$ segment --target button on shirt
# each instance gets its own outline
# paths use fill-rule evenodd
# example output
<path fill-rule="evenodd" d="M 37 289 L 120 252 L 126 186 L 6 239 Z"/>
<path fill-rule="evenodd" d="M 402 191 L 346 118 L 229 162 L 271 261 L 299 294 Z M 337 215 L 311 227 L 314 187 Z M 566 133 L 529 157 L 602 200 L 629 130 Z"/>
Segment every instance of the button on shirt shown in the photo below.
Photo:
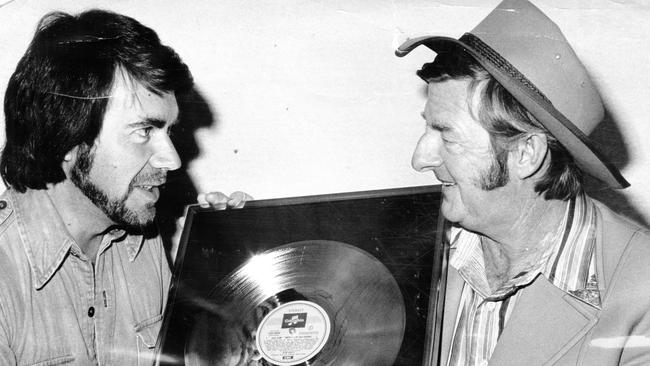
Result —
<path fill-rule="evenodd" d="M 67 231 L 54 205 L 44 190 L 29 190 L 22 194 L 9 189 L 0 198 L 0 365 L 140 365 L 153 363 L 153 349 L 160 326 L 170 278 L 168 263 L 159 237 L 145 238 L 141 235 L 131 235 L 122 230 L 115 230 L 104 235 L 94 264 L 79 248 Z"/>

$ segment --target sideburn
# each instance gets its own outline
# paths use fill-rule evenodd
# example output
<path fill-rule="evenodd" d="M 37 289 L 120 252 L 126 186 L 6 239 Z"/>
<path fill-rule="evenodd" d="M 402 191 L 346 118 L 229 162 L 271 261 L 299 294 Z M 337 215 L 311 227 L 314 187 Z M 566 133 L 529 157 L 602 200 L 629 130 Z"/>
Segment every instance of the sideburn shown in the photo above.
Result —
<path fill-rule="evenodd" d="M 492 153 L 491 154 L 491 162 L 486 172 L 482 174 L 479 180 L 479 185 L 481 189 L 488 191 L 505 186 L 509 181 L 508 157 L 509 151 L 499 145 L 500 144 L 491 138 Z"/>

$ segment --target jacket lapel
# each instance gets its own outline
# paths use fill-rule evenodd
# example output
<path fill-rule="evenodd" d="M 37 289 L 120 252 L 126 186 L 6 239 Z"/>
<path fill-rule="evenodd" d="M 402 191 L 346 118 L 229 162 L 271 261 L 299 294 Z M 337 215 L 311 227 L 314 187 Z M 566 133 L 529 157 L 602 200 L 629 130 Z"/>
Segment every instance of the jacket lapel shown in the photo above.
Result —
<path fill-rule="evenodd" d="M 554 286 L 544 276 L 539 276 L 530 286 L 523 289 L 510 318 L 500 337 L 489 364 L 502 366 L 537 365 L 551 364 L 559 359 L 570 349 L 595 325 L 599 310 L 573 297 Z"/>

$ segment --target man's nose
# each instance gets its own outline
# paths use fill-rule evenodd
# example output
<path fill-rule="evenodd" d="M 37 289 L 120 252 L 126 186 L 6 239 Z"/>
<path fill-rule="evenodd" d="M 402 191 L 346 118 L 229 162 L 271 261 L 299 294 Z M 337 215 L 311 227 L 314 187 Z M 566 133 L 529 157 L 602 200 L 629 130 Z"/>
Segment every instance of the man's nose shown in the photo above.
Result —
<path fill-rule="evenodd" d="M 423 172 L 433 170 L 433 168 L 438 167 L 442 164 L 442 159 L 439 153 L 440 144 L 439 137 L 432 134 L 424 134 L 419 140 L 414 151 L 411 162 L 413 169 L 419 172 Z"/>
<path fill-rule="evenodd" d="M 172 142 L 168 136 L 165 136 L 159 143 L 155 151 L 150 160 L 151 165 L 155 168 L 162 169 L 169 171 L 179 169 L 181 165 L 181 161 L 179 156 Z"/>

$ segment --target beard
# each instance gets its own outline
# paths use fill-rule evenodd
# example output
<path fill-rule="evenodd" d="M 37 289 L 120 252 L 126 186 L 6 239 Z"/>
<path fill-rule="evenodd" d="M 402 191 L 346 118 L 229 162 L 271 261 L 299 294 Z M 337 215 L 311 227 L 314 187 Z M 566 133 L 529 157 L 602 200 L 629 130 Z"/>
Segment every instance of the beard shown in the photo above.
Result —
<path fill-rule="evenodd" d="M 130 183 L 126 192 L 120 197 L 111 197 L 90 178 L 90 173 L 94 163 L 95 151 L 90 147 L 86 145 L 80 145 L 77 159 L 71 171 L 71 180 L 94 205 L 101 209 L 108 218 L 115 223 L 128 229 L 140 229 L 148 226 L 153 223 L 155 216 L 155 203 L 148 204 L 138 210 L 127 207 L 127 200 L 134 188 L 134 184 L 140 181 L 144 181 L 160 174 L 137 174 Z"/>

